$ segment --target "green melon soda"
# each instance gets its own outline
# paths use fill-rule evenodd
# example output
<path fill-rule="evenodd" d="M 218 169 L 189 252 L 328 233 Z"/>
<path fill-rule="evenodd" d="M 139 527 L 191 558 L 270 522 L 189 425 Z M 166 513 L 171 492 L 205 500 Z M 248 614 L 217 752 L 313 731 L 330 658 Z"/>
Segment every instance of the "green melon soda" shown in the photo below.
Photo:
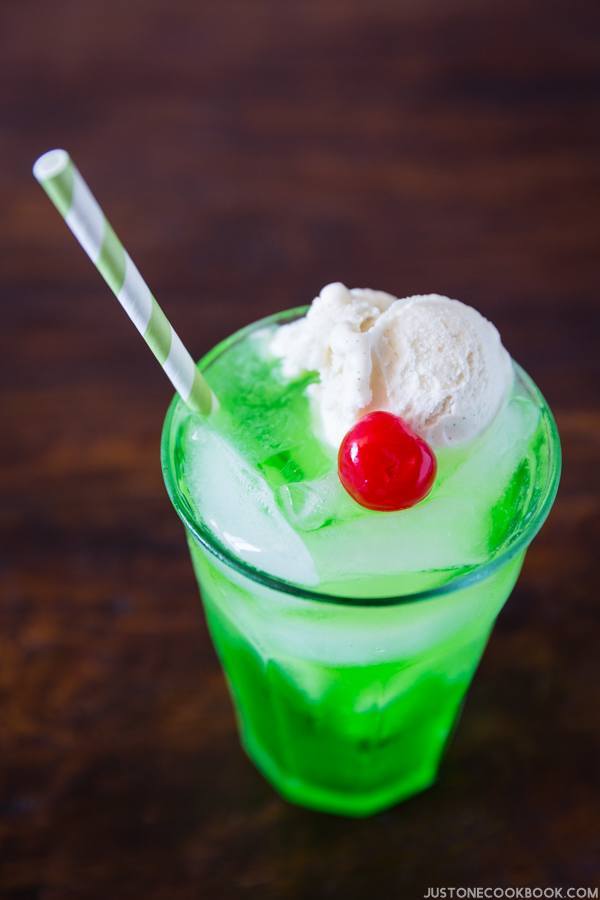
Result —
<path fill-rule="evenodd" d="M 288 332 L 296 352 L 308 335 L 283 330 L 306 310 L 292 310 L 255 323 L 216 346 L 199 364 L 220 405 L 209 419 L 197 418 L 177 397 L 170 406 L 163 433 L 163 468 L 170 497 L 184 522 L 210 630 L 231 691 L 244 747 L 264 775 L 288 800 L 317 809 L 351 815 L 368 815 L 426 788 L 435 780 L 441 756 L 496 618 L 518 576 L 526 549 L 546 518 L 557 489 L 561 452 L 553 418 L 538 389 L 523 371 L 511 361 L 504 391 L 490 383 L 486 396 L 503 393 L 497 409 L 483 410 L 489 421 L 474 434 L 470 418 L 477 400 L 449 363 L 462 392 L 441 403 L 423 359 L 437 378 L 436 355 L 418 349 L 435 338 L 428 319 L 439 307 L 417 303 L 417 336 L 398 327 L 375 333 L 404 302 L 373 292 L 339 292 L 328 313 L 346 317 L 340 351 L 340 333 L 325 346 L 329 333 L 321 302 L 320 350 L 310 338 L 305 364 L 295 366 L 274 350 Z M 381 513 L 357 503 L 341 486 L 337 465 L 338 437 L 366 398 L 374 408 L 401 410 L 434 445 L 438 472 L 429 495 L 410 508 Z M 446 326 L 437 353 L 451 357 L 462 337 Z M 418 407 L 423 396 L 435 399 L 439 415 Z M 397 392 L 389 371 L 397 372 L 411 359 Z M 353 388 L 366 373 L 367 388 Z M 364 308 L 356 315 L 357 296 Z"/>

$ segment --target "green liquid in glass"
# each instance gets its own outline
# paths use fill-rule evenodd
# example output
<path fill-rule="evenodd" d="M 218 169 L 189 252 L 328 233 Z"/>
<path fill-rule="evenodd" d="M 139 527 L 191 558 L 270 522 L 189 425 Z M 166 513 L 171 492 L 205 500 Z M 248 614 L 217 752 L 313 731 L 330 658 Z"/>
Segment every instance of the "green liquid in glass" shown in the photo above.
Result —
<path fill-rule="evenodd" d="M 266 350 L 277 316 L 237 334 L 213 350 L 203 362 L 204 372 L 220 401 L 220 411 L 206 423 L 191 414 L 176 400 L 167 415 L 163 438 L 163 466 L 170 495 L 187 528 L 193 563 L 200 583 L 210 631 L 227 676 L 246 750 L 268 779 L 290 800 L 319 809 L 351 815 L 367 815 L 429 786 L 435 778 L 440 758 L 495 620 L 518 575 L 526 547 L 547 515 L 556 490 L 561 461 L 556 428 L 540 393 L 517 368 L 513 393 L 489 430 L 469 446 L 439 452 L 437 481 L 429 497 L 411 510 L 385 514 L 365 510 L 347 496 L 337 481 L 335 453 L 317 436 L 306 391 L 314 375 L 289 383 Z"/>

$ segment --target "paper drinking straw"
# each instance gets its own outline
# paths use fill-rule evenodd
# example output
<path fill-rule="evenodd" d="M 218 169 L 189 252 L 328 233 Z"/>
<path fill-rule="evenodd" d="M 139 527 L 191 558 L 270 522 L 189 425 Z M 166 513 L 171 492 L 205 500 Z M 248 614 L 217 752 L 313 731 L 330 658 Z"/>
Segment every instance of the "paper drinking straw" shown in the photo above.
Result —
<path fill-rule="evenodd" d="M 55 149 L 43 154 L 33 165 L 33 174 L 53 203 L 78 241 L 99 271 L 151 349 L 179 394 L 190 408 L 206 415 L 217 405 L 215 397 L 133 262 L 121 243 L 86 183 L 65 150 Z"/>

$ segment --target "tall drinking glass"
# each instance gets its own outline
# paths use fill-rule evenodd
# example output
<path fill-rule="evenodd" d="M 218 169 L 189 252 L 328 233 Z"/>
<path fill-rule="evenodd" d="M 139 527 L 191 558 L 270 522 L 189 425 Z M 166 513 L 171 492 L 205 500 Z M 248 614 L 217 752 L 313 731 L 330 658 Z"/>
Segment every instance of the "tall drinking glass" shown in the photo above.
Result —
<path fill-rule="evenodd" d="M 518 577 L 527 547 L 545 520 L 555 496 L 560 472 L 560 445 L 554 420 L 541 394 L 530 379 L 517 366 L 517 376 L 540 413 L 543 451 L 535 456 L 533 486 L 508 542 L 487 560 L 428 590 L 391 596 L 341 596 L 315 590 L 257 568 L 227 547 L 194 509 L 186 479 L 182 424 L 189 414 L 180 400 L 174 398 L 165 420 L 162 441 L 162 465 L 168 494 L 185 527 L 209 629 L 227 679 L 237 717 L 242 744 L 261 772 L 287 800 L 309 807 L 352 816 L 368 815 L 421 791 L 435 780 L 440 760 L 497 616 Z M 210 380 L 210 366 L 248 333 L 247 328 L 214 348 L 199 365 Z"/>

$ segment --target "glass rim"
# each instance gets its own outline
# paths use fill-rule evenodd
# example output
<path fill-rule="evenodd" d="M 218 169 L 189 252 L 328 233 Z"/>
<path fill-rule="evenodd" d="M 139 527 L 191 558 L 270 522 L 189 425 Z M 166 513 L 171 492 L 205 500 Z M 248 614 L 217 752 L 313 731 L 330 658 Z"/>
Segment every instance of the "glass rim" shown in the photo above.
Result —
<path fill-rule="evenodd" d="M 239 558 L 214 535 L 206 524 L 194 516 L 180 489 L 172 462 L 172 424 L 176 409 L 184 402 L 176 393 L 168 406 L 161 433 L 161 466 L 166 489 L 172 504 L 187 530 L 205 550 L 227 567 L 264 587 L 309 601 L 348 606 L 371 607 L 400 605 L 436 598 L 471 586 L 488 577 L 527 548 L 544 523 L 555 499 L 560 478 L 562 457 L 559 434 L 554 417 L 543 395 L 533 380 L 513 359 L 515 370 L 529 392 L 538 402 L 543 414 L 549 437 L 550 461 L 547 480 L 543 487 L 535 514 L 524 531 L 498 554 L 440 585 L 414 592 L 372 598 L 345 596 L 312 589 L 269 573 Z M 198 361 L 198 368 L 205 370 L 212 361 L 232 346 L 245 338 L 247 334 L 260 328 L 304 315 L 309 307 L 301 306 L 276 313 L 253 322 L 220 341 Z"/>

